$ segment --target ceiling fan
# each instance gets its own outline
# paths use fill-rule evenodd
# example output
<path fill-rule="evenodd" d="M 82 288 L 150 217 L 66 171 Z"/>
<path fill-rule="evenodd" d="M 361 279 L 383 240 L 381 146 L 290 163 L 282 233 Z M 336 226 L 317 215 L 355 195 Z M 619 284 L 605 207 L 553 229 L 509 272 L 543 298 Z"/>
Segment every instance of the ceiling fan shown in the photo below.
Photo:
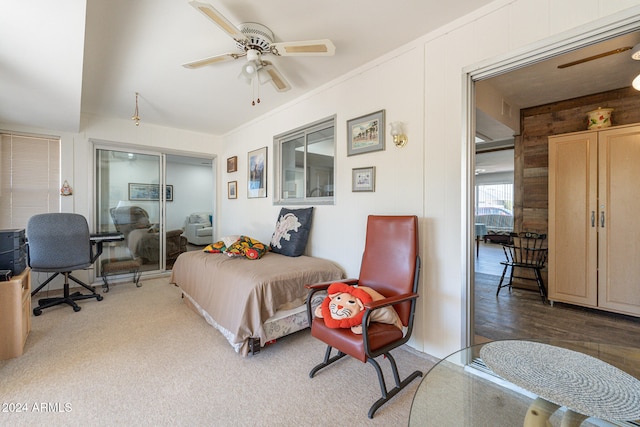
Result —
<path fill-rule="evenodd" d="M 264 55 L 271 54 L 278 56 L 332 56 L 335 52 L 335 47 L 331 41 L 327 39 L 289 42 L 274 42 L 274 36 L 272 31 L 264 25 L 252 22 L 242 23 L 237 27 L 233 24 L 211 5 L 197 1 L 190 1 L 189 4 L 203 14 L 227 34 L 234 39 L 240 51 L 239 53 L 225 53 L 183 64 L 184 67 L 192 69 L 234 60 L 246 56 L 247 61 L 243 66 L 239 77 L 243 78 L 248 83 L 256 85 L 271 82 L 277 91 L 281 92 L 289 90 L 291 86 L 277 68 L 270 62 L 263 59 Z M 261 102 L 258 96 L 257 103 Z M 255 101 L 251 101 L 254 106 Z"/>

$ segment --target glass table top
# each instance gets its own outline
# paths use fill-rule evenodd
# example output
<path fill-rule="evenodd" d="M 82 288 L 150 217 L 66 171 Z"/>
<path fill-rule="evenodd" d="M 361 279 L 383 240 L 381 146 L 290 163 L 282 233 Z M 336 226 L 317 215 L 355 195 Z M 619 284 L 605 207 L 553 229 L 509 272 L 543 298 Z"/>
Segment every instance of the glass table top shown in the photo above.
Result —
<path fill-rule="evenodd" d="M 558 398 L 557 390 L 568 389 L 568 396 L 589 401 L 598 402 L 609 399 L 603 406 L 615 413 L 618 406 L 624 414 L 640 414 L 640 408 L 635 408 L 640 398 L 640 349 L 596 343 L 556 340 L 510 340 L 476 345 L 454 353 L 439 362 L 425 375 L 414 396 L 409 421 L 409 426 L 481 426 L 504 427 L 541 425 L 560 426 L 639 426 L 640 421 L 630 422 L 608 421 L 573 412 L 586 410 L 571 399 Z M 620 394 L 620 399 L 611 398 L 612 389 Z M 500 378 L 489 366 L 492 366 L 504 376 Z M 534 372 L 534 381 L 527 377 L 529 371 Z M 514 350 L 514 357 L 509 357 L 509 350 Z M 487 358 L 488 363 L 482 360 L 481 353 Z M 609 368 L 613 374 L 602 373 Z M 564 405 L 575 405 L 571 409 Z M 625 380 L 620 383 L 619 375 Z M 508 376 L 512 381 L 503 378 Z"/>

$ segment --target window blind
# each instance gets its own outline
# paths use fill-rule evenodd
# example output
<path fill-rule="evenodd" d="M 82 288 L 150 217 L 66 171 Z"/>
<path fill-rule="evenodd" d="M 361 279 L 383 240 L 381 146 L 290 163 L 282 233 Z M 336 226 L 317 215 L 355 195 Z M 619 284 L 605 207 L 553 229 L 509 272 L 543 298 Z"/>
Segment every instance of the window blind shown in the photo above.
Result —
<path fill-rule="evenodd" d="M 28 219 L 35 214 L 60 211 L 60 140 L 55 138 L 10 134 L 2 133 L 0 137 L 0 229 L 26 228 Z"/>

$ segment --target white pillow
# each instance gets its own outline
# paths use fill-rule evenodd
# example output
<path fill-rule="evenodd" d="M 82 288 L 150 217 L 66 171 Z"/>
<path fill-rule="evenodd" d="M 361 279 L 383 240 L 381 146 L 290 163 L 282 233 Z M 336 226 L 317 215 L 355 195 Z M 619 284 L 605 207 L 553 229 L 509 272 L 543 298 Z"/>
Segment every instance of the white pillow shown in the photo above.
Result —
<path fill-rule="evenodd" d="M 189 216 L 189 223 L 194 224 L 204 224 L 207 226 L 211 226 L 211 224 L 209 220 L 209 215 L 205 213 L 194 213 Z"/>
<path fill-rule="evenodd" d="M 239 235 L 229 235 L 231 236 L 226 236 L 219 239 L 224 243 L 224 244 L 227 248 L 237 241 L 238 241 L 241 236 Z"/>

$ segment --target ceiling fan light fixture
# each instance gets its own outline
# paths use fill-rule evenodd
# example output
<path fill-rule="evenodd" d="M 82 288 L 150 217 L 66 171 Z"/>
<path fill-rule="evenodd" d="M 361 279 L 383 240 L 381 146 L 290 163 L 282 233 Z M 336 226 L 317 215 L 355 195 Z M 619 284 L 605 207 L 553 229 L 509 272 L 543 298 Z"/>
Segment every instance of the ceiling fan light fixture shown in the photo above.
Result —
<path fill-rule="evenodd" d="M 243 53 L 226 53 L 183 64 L 184 67 L 193 69 L 237 59 L 246 56 L 246 62 L 242 67 L 239 78 L 254 86 L 270 82 L 278 92 L 283 92 L 291 89 L 291 85 L 275 66 L 269 62 L 262 59 L 262 55 L 289 56 L 331 56 L 335 54 L 335 47 L 330 39 L 320 39 L 316 40 L 275 42 L 274 34 L 270 29 L 262 24 L 254 22 L 245 22 L 236 26 L 211 5 L 197 0 L 192 0 L 188 3 L 235 40 L 237 46 Z"/>
<path fill-rule="evenodd" d="M 259 81 L 260 84 L 264 84 L 272 80 L 272 77 L 267 70 L 263 67 L 259 69 L 258 68 L 257 74 Z"/>
<path fill-rule="evenodd" d="M 251 80 L 252 80 L 250 76 L 247 76 L 244 72 L 244 68 L 238 75 L 238 79 L 243 81 L 247 84 L 251 84 Z"/>
<path fill-rule="evenodd" d="M 259 66 L 256 62 L 252 61 L 248 61 L 244 66 L 243 68 L 243 72 L 247 75 L 253 76 L 257 71 Z"/>
<path fill-rule="evenodd" d="M 631 57 L 635 60 L 640 60 L 640 43 L 637 43 L 632 49 Z"/>
<path fill-rule="evenodd" d="M 632 87 L 637 90 L 640 91 L 640 74 L 638 74 L 634 79 L 632 82 Z"/>

